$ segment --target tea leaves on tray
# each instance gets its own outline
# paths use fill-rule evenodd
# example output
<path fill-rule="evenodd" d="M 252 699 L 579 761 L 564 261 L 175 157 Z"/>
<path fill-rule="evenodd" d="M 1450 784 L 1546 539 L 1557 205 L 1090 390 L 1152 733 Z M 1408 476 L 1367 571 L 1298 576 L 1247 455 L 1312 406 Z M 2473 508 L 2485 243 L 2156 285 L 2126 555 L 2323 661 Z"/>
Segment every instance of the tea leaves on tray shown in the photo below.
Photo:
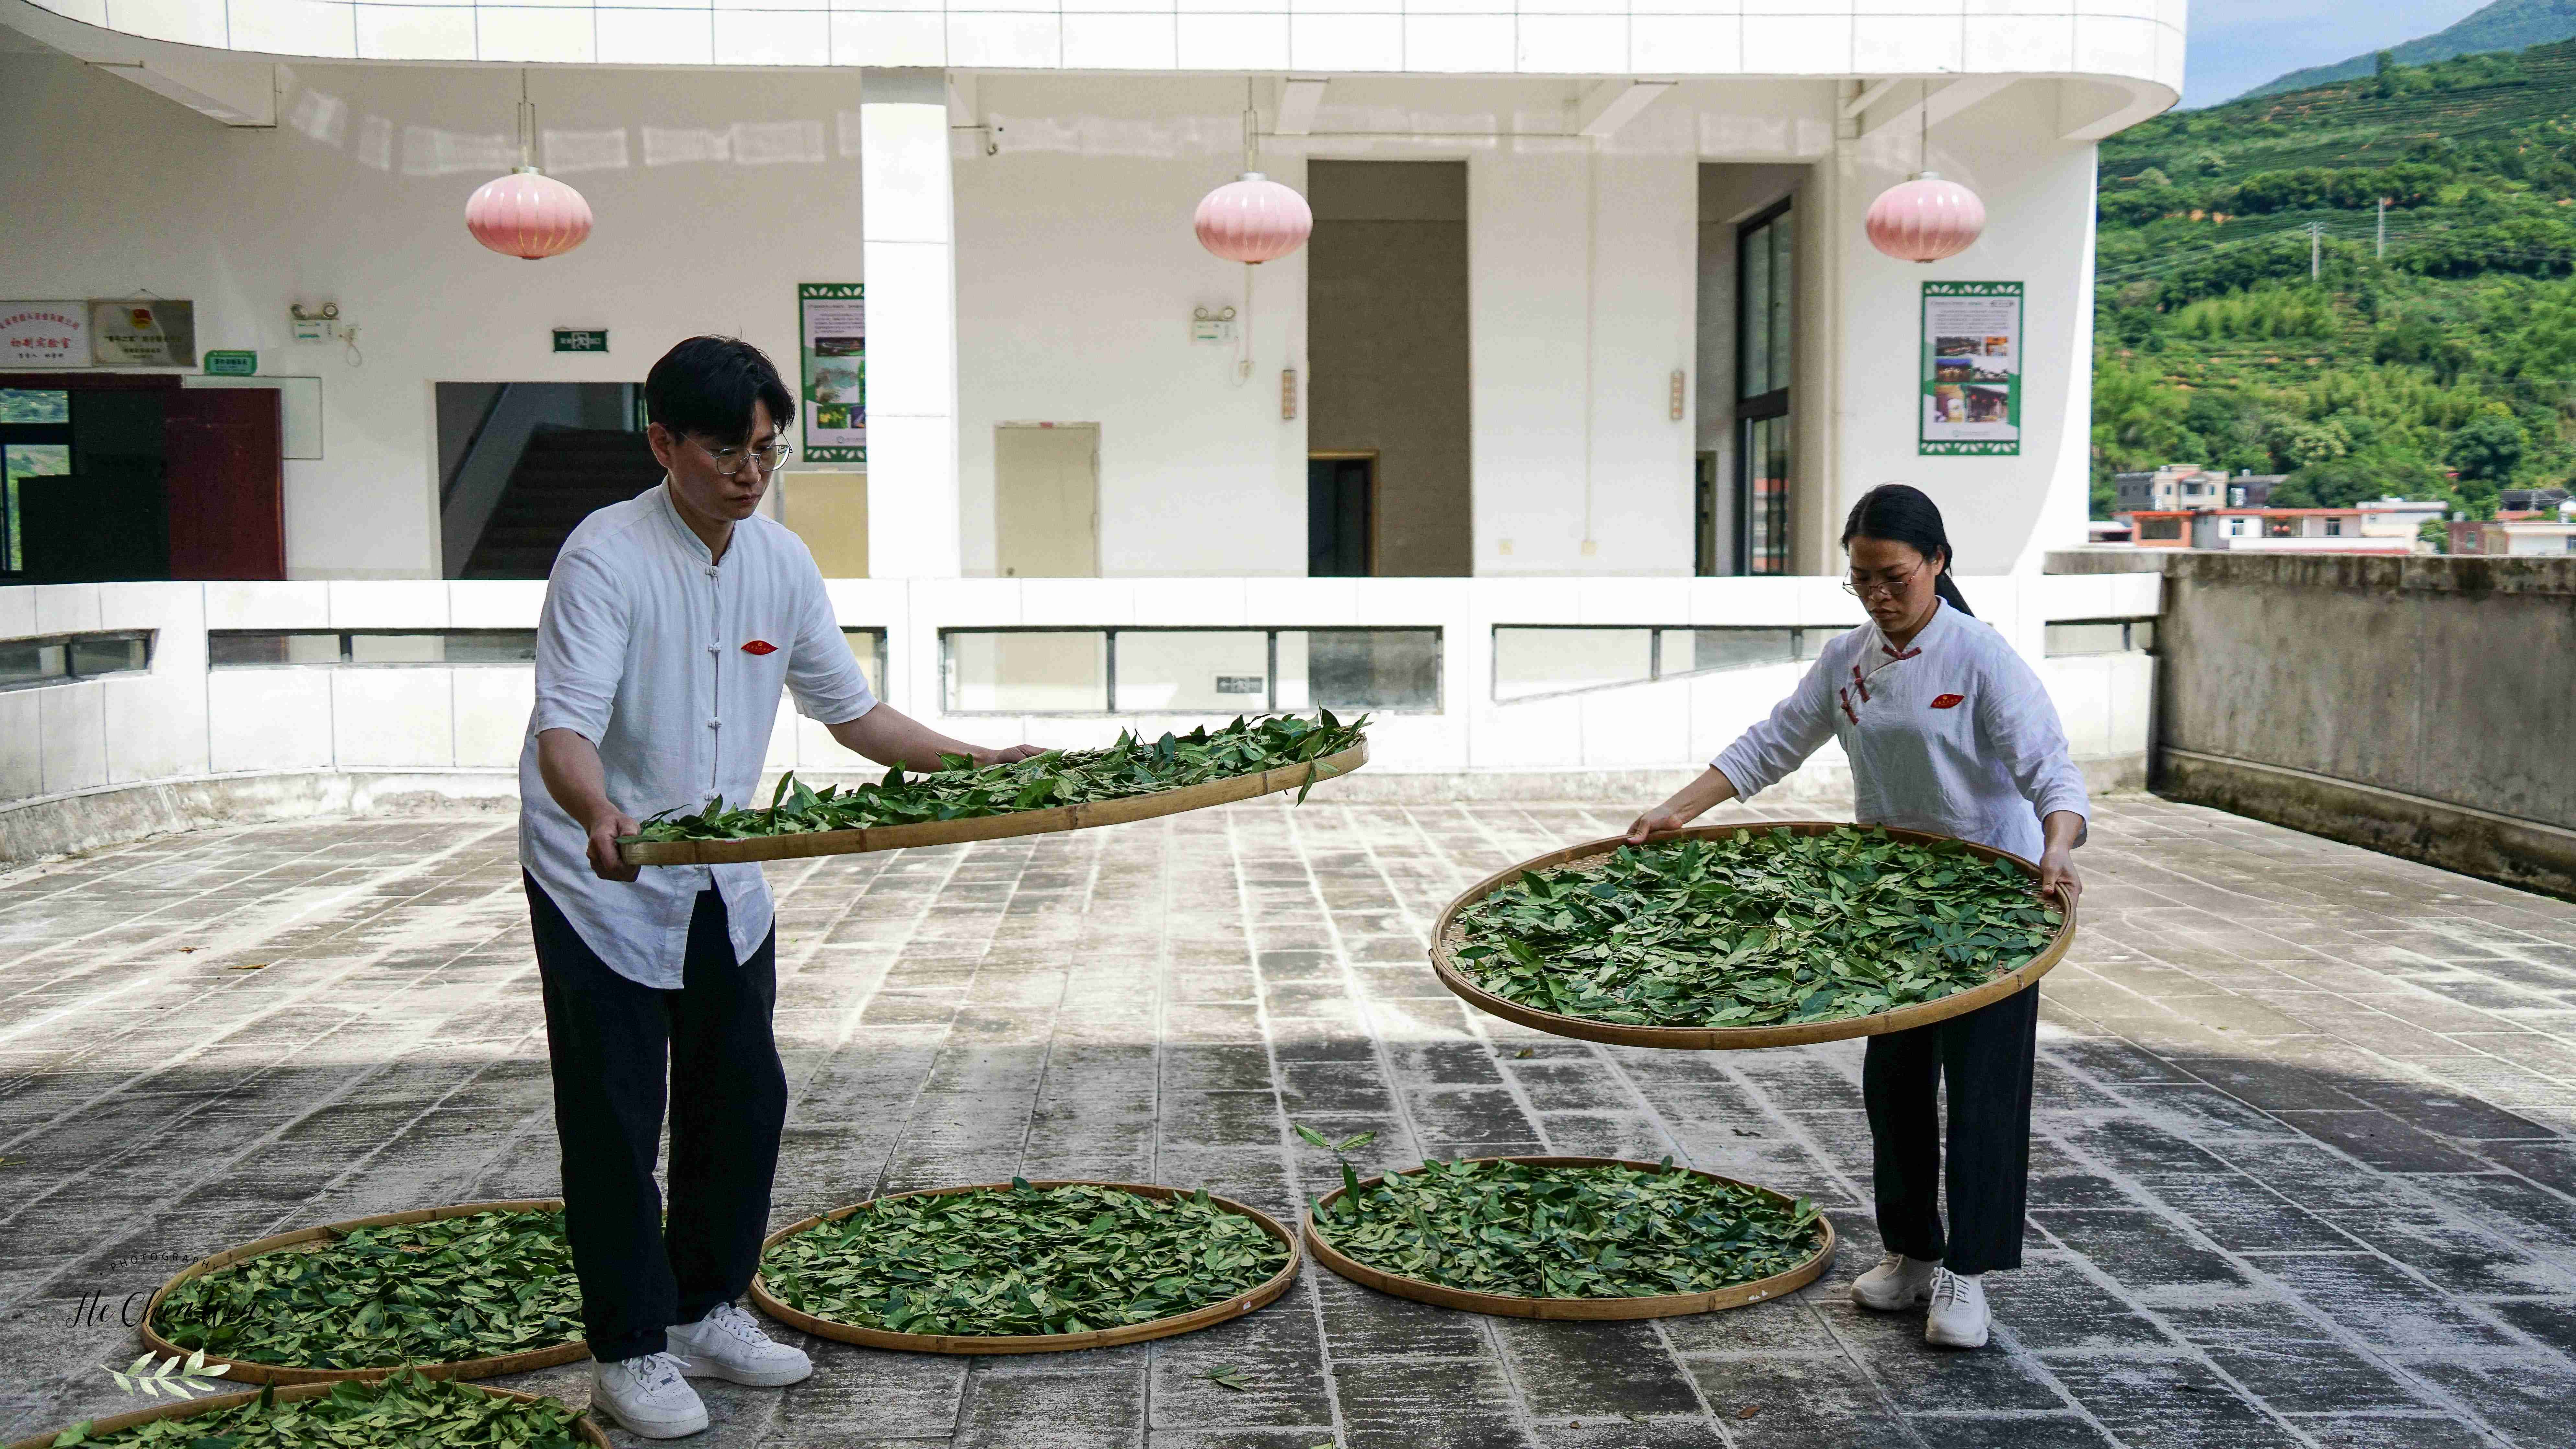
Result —
<path fill-rule="evenodd" d="M 1063 1334 L 1120 1327 L 1179 1315 L 1250 1291 L 1287 1264 L 1288 1248 L 1251 1218 L 1215 1206 L 1204 1192 L 1161 1200 L 1109 1187 L 1078 1185 L 1039 1189 L 1017 1178 L 1009 1188 L 879 1199 L 788 1239 L 764 1252 L 760 1271 L 768 1292 L 789 1306 L 820 1319 L 896 1332 L 979 1336 Z"/>
<path fill-rule="evenodd" d="M 188 1280 L 169 1292 L 154 1315 L 153 1325 L 170 1343 L 223 1358 L 311 1368 L 374 1368 L 471 1360 L 548 1347 L 581 1337 L 580 1296 L 560 1211 L 490 1211 L 410 1224 L 355 1229 L 310 1251 L 289 1248 L 238 1262 Z"/>
<path fill-rule="evenodd" d="M 1787 1203 L 1754 1188 L 1719 1182 L 1672 1167 L 1668 1160 L 1660 1170 L 1617 1165 L 1540 1167 L 1511 1161 L 1435 1162 L 1317 1202 L 1317 1231 L 1336 1251 L 1384 1273 L 1468 1291 L 1521 1298 L 1620 1298 L 1707 1292 L 1776 1275 L 1804 1264 L 1824 1246 L 1824 1228 L 1811 1202 Z"/>
<path fill-rule="evenodd" d="M 1866 828 L 1846 827 L 1821 836 L 1774 829 L 1621 848 L 1604 858 L 1522 875 L 1459 914 L 1454 963 L 1484 990 L 1533 1009 L 1605 1022 L 1662 1027 L 1740 1027 L 1847 1019 L 1945 997 L 2017 968 L 2046 948 L 2063 917 L 2035 895 L 2030 877 L 2011 862 L 1982 858 L 1958 847 L 1905 843 Z"/>
<path fill-rule="evenodd" d="M 665 812 L 642 823 L 637 839 L 650 842 L 741 839 L 963 819 L 1140 796 L 1315 761 L 1362 742 L 1366 717 L 1345 725 L 1323 710 L 1315 721 L 1287 715 L 1241 718 L 1220 729 L 1201 728 L 1149 742 L 1125 732 L 1107 749 L 1047 752 L 1020 762 L 977 767 L 964 756 L 942 756 L 947 769 L 914 777 L 895 767 L 880 783 L 843 791 L 837 784 L 816 792 L 789 773 L 780 779 L 769 807 L 727 807 L 720 797 L 695 814 Z"/>
<path fill-rule="evenodd" d="M 115 1449 L 573 1449 L 577 1412 L 552 1397 L 523 1402 L 405 1371 L 377 1383 L 342 1381 L 325 1395 L 279 1404 L 271 1391 L 234 1407 L 199 1415 L 169 1418 L 95 1435 L 89 1423 L 78 1424 L 53 1440 L 54 1449 L 107 1445 Z"/>

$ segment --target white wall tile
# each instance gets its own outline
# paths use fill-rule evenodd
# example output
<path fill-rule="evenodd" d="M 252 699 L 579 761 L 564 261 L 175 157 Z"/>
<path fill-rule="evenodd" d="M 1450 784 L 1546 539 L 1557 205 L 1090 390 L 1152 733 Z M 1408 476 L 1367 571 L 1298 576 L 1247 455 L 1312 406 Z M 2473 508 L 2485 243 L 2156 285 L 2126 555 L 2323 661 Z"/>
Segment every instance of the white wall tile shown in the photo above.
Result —
<path fill-rule="evenodd" d="M 1185 10 L 1177 18 L 1177 63 L 1181 68 L 1195 70 L 1264 70 L 1288 68 L 1290 55 L 1290 18 L 1285 14 L 1229 14 L 1195 13 Z M 1255 0 L 1261 4 L 1276 4 L 1279 0 Z"/>
<path fill-rule="evenodd" d="M 455 764 L 466 767 L 514 767 L 520 757 L 534 703 L 534 670 L 528 667 L 484 666 L 452 668 L 454 747 Z"/>
<path fill-rule="evenodd" d="M 1403 18 L 1394 15 L 1316 14 L 1292 14 L 1290 25 L 1291 63 L 1295 68 L 1323 71 L 1397 71 L 1403 69 Z"/>
<path fill-rule="evenodd" d="M 939 66 L 947 64 L 946 18 L 942 13 L 879 11 L 834 13 L 831 17 L 831 41 L 834 66 Z"/>
<path fill-rule="evenodd" d="M 2111 16 L 2084 15 L 2076 19 L 2074 69 L 2094 75 L 2150 76 L 2156 71 L 2158 28 L 2151 20 Z"/>
<path fill-rule="evenodd" d="M 372 581 L 337 581 L 329 584 L 329 625 L 334 628 L 443 629 L 449 625 L 449 592 L 445 580 Z"/>
<path fill-rule="evenodd" d="M 126 34 L 221 50 L 226 44 L 226 18 L 223 0 L 107 0 L 107 26 Z"/>
<path fill-rule="evenodd" d="M 2071 15 L 1992 17 L 1972 15 L 1965 21 L 1965 69 L 1977 73 L 2060 72 L 2074 69 L 2074 21 Z"/>
<path fill-rule="evenodd" d="M 1514 19 L 1505 15 L 1423 15 L 1416 13 L 1404 17 L 1404 67 L 1408 72 L 1498 74 L 1512 72 L 1517 61 Z"/>
<path fill-rule="evenodd" d="M 460 580 L 447 583 L 449 628 L 533 629 L 537 626 L 542 608 L 546 585 L 544 580 Z"/>
<path fill-rule="evenodd" d="M 27 637 L 37 634 L 35 590 L 30 587 L 0 587 L 0 639 Z"/>
<path fill-rule="evenodd" d="M 1080 627 L 1128 622 L 1133 618 L 1135 581 L 1120 579 L 1032 578 L 1018 580 L 1019 608 L 1017 622 L 1035 626 Z M 943 614 L 934 613 L 927 620 L 935 626 L 947 626 L 950 620 Z"/>
<path fill-rule="evenodd" d="M 768 10 L 718 9 L 714 16 L 713 44 L 716 64 L 778 66 L 823 65 L 830 63 L 830 16 L 819 10 Z"/>
<path fill-rule="evenodd" d="M 1581 764 L 1588 768 L 1630 768 L 1689 764 L 1691 758 L 1686 686 L 1679 681 L 1664 681 L 1575 696 L 1581 707 Z"/>
<path fill-rule="evenodd" d="M 1869 14 L 1858 16 L 1853 21 L 1852 68 L 1863 74 L 1892 73 L 1957 72 L 1964 66 L 1964 26 L 1955 9 L 1945 17 Z"/>
<path fill-rule="evenodd" d="M 265 668 L 216 670 L 207 679 L 210 769 L 218 774 L 328 768 L 332 763 L 333 719 L 332 678 L 338 671 L 321 668 Z"/>
<path fill-rule="evenodd" d="M 0 692 L 0 801 L 20 800 L 44 793 L 40 696 L 46 691 L 39 688 Z"/>
<path fill-rule="evenodd" d="M 544 63 L 593 63 L 596 58 L 594 13 L 588 8 L 541 9 L 516 6 L 486 5 L 477 8 L 477 58 L 484 61 Z"/>
<path fill-rule="evenodd" d="M 106 0 L 41 0 L 42 7 L 58 15 L 90 25 L 104 27 L 108 24 Z"/>
<path fill-rule="evenodd" d="M 95 584 L 37 585 L 34 590 L 34 632 L 41 635 L 99 630 L 100 609 L 99 586 Z"/>
<path fill-rule="evenodd" d="M 192 670 L 168 674 L 101 679 L 106 771 L 111 784 L 204 774 L 209 768 L 208 706 L 204 672 Z"/>
<path fill-rule="evenodd" d="M 1747 14 L 1743 19 L 1743 70 L 1756 74 L 1843 74 L 1851 69 L 1853 21 L 1849 15 L 1829 16 Z"/>
<path fill-rule="evenodd" d="M 1688 74 L 1733 74 L 1742 71 L 1742 19 L 1732 15 L 1657 15 L 1640 12 L 1630 20 L 1631 71 Z"/>
<path fill-rule="evenodd" d="M 453 700 L 449 669 L 434 667 L 382 667 L 321 670 L 332 678 L 333 761 L 342 768 L 443 768 L 454 764 Z"/>
<path fill-rule="evenodd" d="M 1248 623 L 1264 626 L 1322 626 L 1345 625 L 1358 621 L 1357 587 L 1350 579 L 1317 578 L 1313 579 L 1254 577 L 1243 580 L 1245 595 L 1245 618 Z"/>
<path fill-rule="evenodd" d="M 1629 23 L 1625 15 L 1524 15 L 1518 20 L 1515 69 L 1526 73 L 1619 73 L 1626 70 L 1630 48 Z"/>
<path fill-rule="evenodd" d="M 43 793 L 54 794 L 97 787 L 107 783 L 100 684 L 87 682 L 33 689 L 38 701 Z"/>
<path fill-rule="evenodd" d="M 330 585 L 322 581 L 267 582 L 211 581 L 204 583 L 206 626 L 212 629 L 268 629 L 323 628 L 330 625 Z"/>
<path fill-rule="evenodd" d="M 1243 579 L 1218 577 L 1201 579 L 1138 579 L 1130 582 L 1130 619 L 1136 624 L 1229 627 L 1250 623 Z"/>
<path fill-rule="evenodd" d="M 195 582 L 128 582 L 99 585 L 99 628 L 106 630 L 156 629 L 184 641 L 204 631 L 204 586 Z M 202 667 L 202 652 L 194 662 Z"/>
<path fill-rule="evenodd" d="M 391 60 L 473 60 L 476 54 L 475 11 L 468 6 L 414 6 L 361 4 L 356 7 L 357 55 L 364 59 Z"/>
<path fill-rule="evenodd" d="M 229 0 L 228 48 L 269 53 L 336 58 L 356 58 L 355 6 L 342 0 Z"/>
<path fill-rule="evenodd" d="M 623 8 L 598 10 L 596 32 L 600 63 L 606 64 L 712 64 L 714 55 L 713 14 L 704 8 Z"/>
<path fill-rule="evenodd" d="M 1060 17 L 1051 14 L 981 13 L 951 12 L 948 17 L 948 64 L 960 67 L 1028 68 L 1056 68 L 1062 64 L 1062 29 Z"/>
<path fill-rule="evenodd" d="M 1163 70 L 1177 67 L 1177 17 L 1173 14 L 1122 14 L 1068 13 L 1063 16 L 1063 65 L 1068 68 L 1131 70 Z"/>
<path fill-rule="evenodd" d="M 769 744 L 764 756 L 764 769 L 768 771 L 783 771 L 797 768 L 798 725 L 802 717 L 788 704 L 783 704 L 773 719 Z"/>

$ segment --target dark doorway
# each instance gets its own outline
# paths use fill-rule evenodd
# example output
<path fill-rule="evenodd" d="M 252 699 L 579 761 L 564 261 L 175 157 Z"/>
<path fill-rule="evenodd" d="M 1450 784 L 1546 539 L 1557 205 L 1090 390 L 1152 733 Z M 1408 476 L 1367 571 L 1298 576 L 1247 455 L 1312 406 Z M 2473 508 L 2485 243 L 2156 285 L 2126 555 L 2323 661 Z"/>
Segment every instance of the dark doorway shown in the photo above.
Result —
<path fill-rule="evenodd" d="M 567 534 L 591 512 L 651 489 L 663 476 L 645 440 L 640 386 L 625 384 L 528 382 L 486 383 L 439 382 L 435 387 L 441 486 L 442 573 L 451 578 L 545 578 Z"/>
<path fill-rule="evenodd" d="M 1308 192 L 1316 223 L 1308 249 L 1309 456 L 1370 455 L 1367 545 L 1358 565 L 1328 572 L 1401 576 L 1466 576 L 1474 570 L 1465 163 L 1315 160 L 1308 164 Z M 1337 538 L 1331 545 L 1335 559 L 1347 561 L 1356 542 Z M 1325 555 L 1327 544 L 1310 540 L 1310 559 Z"/>
<path fill-rule="evenodd" d="M 1366 577 L 1375 574 L 1375 502 L 1377 457 L 1373 454 L 1326 454 L 1309 457 L 1309 575 L 1313 577 Z"/>
<path fill-rule="evenodd" d="M 283 578 L 281 404 L 275 389 L 182 390 L 175 374 L 105 374 L 94 377 L 53 375 L 12 376 L 0 390 L 0 452 L 5 452 L 5 480 L 0 489 L 7 530 L 0 537 L 0 576 L 27 583 Z"/>

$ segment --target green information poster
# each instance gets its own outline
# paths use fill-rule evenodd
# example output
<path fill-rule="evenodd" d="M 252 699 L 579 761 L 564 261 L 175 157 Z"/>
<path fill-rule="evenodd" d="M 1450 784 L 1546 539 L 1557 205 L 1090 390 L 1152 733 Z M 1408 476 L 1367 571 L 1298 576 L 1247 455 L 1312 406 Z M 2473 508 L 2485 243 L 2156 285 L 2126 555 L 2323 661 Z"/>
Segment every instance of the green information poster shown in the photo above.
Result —
<path fill-rule="evenodd" d="M 809 463 L 863 464 L 867 463 L 865 321 L 864 284 L 799 284 L 802 373 L 802 458 Z"/>
<path fill-rule="evenodd" d="M 2017 456 L 2020 451 L 2022 372 L 2019 353 L 2023 332 L 2024 283 L 1927 281 L 1922 288 L 1919 455 Z"/>

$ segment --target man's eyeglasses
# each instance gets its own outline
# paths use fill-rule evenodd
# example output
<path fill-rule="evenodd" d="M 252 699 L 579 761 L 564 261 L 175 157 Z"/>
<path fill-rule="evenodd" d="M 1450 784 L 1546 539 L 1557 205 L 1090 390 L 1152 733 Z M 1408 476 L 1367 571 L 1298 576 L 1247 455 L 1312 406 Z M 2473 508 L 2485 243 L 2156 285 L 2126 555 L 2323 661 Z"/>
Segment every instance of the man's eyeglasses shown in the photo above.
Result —
<path fill-rule="evenodd" d="M 763 475 L 775 472 L 793 453 L 793 447 L 782 442 L 775 442 L 755 450 L 737 447 L 710 450 L 702 443 L 696 443 L 711 459 L 717 472 L 728 477 L 737 476 L 746 464 L 756 463 Z"/>
<path fill-rule="evenodd" d="M 1846 575 L 1842 585 L 1845 592 L 1865 601 L 1875 596 L 1898 597 L 1907 589 L 1923 565 L 1919 564 L 1892 580 L 1864 579 L 1857 575 Z"/>

